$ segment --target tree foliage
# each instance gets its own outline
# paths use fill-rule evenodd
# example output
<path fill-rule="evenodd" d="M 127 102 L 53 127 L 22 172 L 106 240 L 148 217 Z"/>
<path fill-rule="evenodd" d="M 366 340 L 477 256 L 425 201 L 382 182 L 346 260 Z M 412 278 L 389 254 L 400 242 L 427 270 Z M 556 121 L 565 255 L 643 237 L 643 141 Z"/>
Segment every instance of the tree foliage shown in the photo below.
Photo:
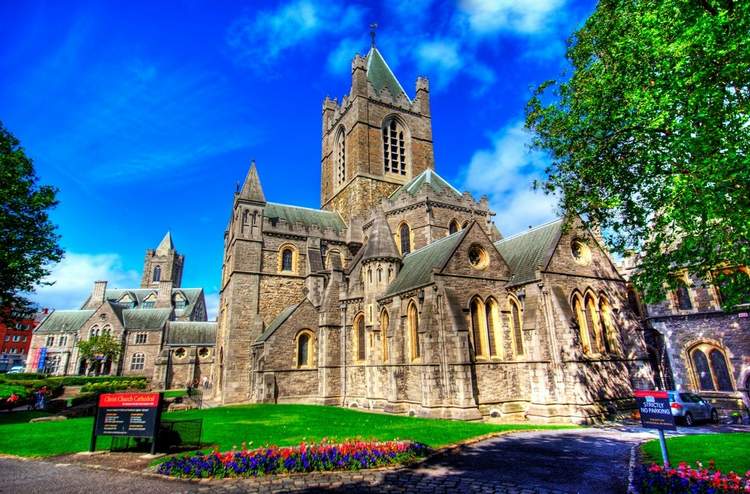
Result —
<path fill-rule="evenodd" d="M 78 343 L 79 353 L 80 357 L 88 362 L 89 370 L 93 370 L 97 365 L 97 363 L 107 361 L 113 362 L 119 357 L 122 348 L 121 343 L 114 338 L 108 333 L 92 336 L 85 340 L 80 340 Z"/>
<path fill-rule="evenodd" d="M 2 242 L 0 249 L 0 307 L 13 307 L 16 311 L 28 309 L 30 303 L 24 294 L 33 292 L 36 284 L 47 283 L 42 281 L 49 273 L 49 264 L 62 260 L 63 252 L 58 243 L 59 237 L 56 233 L 56 226 L 49 220 L 48 211 L 57 204 L 56 195 L 57 190 L 53 187 L 39 184 L 31 161 L 26 155 L 19 142 L 0 122 L 0 238 Z"/>
<path fill-rule="evenodd" d="M 591 226 L 600 228 L 614 253 L 639 252 L 639 268 L 633 280 L 651 302 L 664 298 L 665 287 L 676 287 L 675 268 L 683 268 L 703 279 L 723 284 L 726 306 L 739 302 L 748 292 L 748 276 L 716 272 L 717 267 L 750 266 L 750 160 L 750 3 L 727 0 L 601 0 L 592 16 L 569 40 L 567 58 L 573 68 L 569 76 L 542 84 L 527 104 L 526 124 L 534 133 L 533 147 L 548 151 L 553 159 L 545 180 L 536 187 L 561 194 L 561 210 L 579 215 Z"/>

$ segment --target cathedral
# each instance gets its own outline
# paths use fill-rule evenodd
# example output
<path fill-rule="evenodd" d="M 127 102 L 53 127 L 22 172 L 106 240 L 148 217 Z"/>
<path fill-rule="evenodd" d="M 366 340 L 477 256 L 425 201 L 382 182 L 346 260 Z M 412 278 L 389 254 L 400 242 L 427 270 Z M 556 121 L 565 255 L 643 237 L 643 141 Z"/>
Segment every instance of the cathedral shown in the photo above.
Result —
<path fill-rule="evenodd" d="M 414 97 L 407 94 L 374 44 L 365 57 L 355 55 L 351 67 L 351 90 L 340 100 L 325 98 L 322 108 L 321 208 L 313 209 L 268 201 L 254 162 L 236 195 L 225 235 L 212 396 L 215 403 L 315 403 L 422 416 L 471 420 L 487 418 L 544 422 L 588 422 L 632 408 L 633 388 L 654 386 L 642 325 L 628 300 L 627 286 L 598 238 L 576 218 L 560 219 L 505 238 L 495 223 L 486 196 L 478 200 L 448 183 L 434 168 L 429 81 L 418 77 Z"/>

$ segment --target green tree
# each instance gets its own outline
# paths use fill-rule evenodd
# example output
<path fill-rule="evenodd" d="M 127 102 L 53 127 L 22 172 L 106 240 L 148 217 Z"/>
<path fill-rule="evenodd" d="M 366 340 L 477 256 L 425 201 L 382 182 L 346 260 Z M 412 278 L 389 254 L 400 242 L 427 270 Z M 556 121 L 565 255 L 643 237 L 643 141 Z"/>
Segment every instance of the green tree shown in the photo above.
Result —
<path fill-rule="evenodd" d="M 727 0 L 601 0 L 586 24 L 569 39 L 567 57 L 573 71 L 538 87 L 526 108 L 526 126 L 534 132 L 533 147 L 549 152 L 552 159 L 546 178 L 535 187 L 560 195 L 560 210 L 580 215 L 590 226 L 600 228 L 614 253 L 639 252 L 639 269 L 633 281 L 650 302 L 663 299 L 665 286 L 676 288 L 675 268 L 682 267 L 706 280 L 720 267 L 750 266 L 750 157 L 750 3 Z M 742 301 L 750 289 L 747 276 L 730 271 L 712 279 L 723 287 L 725 305 L 730 306 Z"/>
<path fill-rule="evenodd" d="M 0 307 L 12 307 L 18 310 L 28 310 L 30 305 L 27 294 L 32 293 L 37 284 L 52 284 L 41 280 L 49 274 L 50 263 L 59 262 L 63 256 L 63 252 L 58 243 L 59 237 L 56 233 L 56 226 L 49 220 L 48 211 L 57 204 L 56 196 L 57 190 L 52 186 L 39 185 L 32 162 L 26 155 L 18 140 L 0 124 L 0 242 Z M 8 314 L 5 310 L 1 314 Z"/>
<path fill-rule="evenodd" d="M 120 355 L 122 347 L 121 343 L 114 338 L 108 333 L 103 333 L 105 334 L 92 336 L 87 339 L 78 342 L 79 353 L 80 357 L 86 360 L 89 373 L 99 368 L 106 362 L 115 362 Z"/>

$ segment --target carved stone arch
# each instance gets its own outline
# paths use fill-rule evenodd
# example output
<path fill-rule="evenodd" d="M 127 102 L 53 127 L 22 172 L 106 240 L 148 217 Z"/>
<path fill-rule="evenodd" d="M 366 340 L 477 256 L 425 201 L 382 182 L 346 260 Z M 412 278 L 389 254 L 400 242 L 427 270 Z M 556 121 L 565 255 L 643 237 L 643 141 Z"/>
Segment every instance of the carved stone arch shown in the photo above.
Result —
<path fill-rule="evenodd" d="M 711 338 L 697 338 L 686 343 L 681 351 L 681 356 L 687 367 L 690 381 L 694 389 L 702 391 L 710 391 L 731 392 L 737 389 L 732 368 L 731 351 L 719 341 Z M 702 368 L 700 353 L 704 356 L 707 367 Z"/>
<path fill-rule="evenodd" d="M 316 344 L 315 334 L 311 329 L 303 328 L 298 331 L 294 338 L 295 346 L 295 364 L 297 368 L 312 368 L 315 366 Z"/>
<path fill-rule="evenodd" d="M 363 363 L 366 359 L 367 354 L 366 343 L 365 314 L 360 310 L 354 315 L 352 326 L 353 343 L 352 347 L 353 353 L 353 361 L 357 363 Z"/>

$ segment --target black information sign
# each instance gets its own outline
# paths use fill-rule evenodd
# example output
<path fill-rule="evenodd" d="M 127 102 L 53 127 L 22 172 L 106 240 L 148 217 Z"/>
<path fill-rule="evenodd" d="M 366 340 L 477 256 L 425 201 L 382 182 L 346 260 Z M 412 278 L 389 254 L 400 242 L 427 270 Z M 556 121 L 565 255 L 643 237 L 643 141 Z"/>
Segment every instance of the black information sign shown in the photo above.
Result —
<path fill-rule="evenodd" d="M 660 429 L 661 430 L 676 430 L 675 420 L 670 407 L 668 393 L 664 391 L 636 390 L 635 395 L 640 412 L 641 422 L 644 427 Z"/>
<path fill-rule="evenodd" d="M 102 435 L 130 437 L 144 437 L 154 439 L 154 447 L 160 418 L 161 400 L 161 393 L 111 393 L 100 395 L 92 438 L 91 451 L 95 449 L 96 436 Z"/>

